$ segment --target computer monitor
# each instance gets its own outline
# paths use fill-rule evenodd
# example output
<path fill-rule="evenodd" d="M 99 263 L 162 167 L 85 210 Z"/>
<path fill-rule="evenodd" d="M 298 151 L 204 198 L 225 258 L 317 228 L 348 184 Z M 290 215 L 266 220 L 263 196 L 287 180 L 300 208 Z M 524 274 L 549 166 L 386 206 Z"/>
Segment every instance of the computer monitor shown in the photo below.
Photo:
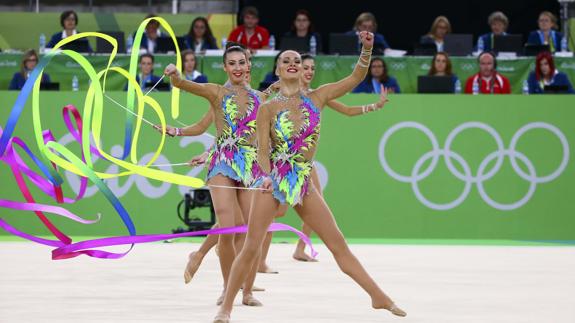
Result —
<path fill-rule="evenodd" d="M 451 56 L 467 56 L 472 54 L 473 48 L 473 36 L 470 34 L 447 34 L 444 39 L 444 51 L 448 53 Z"/>
<path fill-rule="evenodd" d="M 175 52 L 175 45 L 171 37 L 158 37 L 156 41 L 155 53 L 162 53 Z M 177 42 L 180 50 L 181 51 L 187 48 L 187 46 L 184 37 L 176 37 Z"/>
<path fill-rule="evenodd" d="M 569 89 L 567 85 L 545 85 L 543 90 L 545 94 L 567 94 Z"/>
<path fill-rule="evenodd" d="M 117 40 L 118 46 L 118 53 L 126 53 L 125 42 L 124 32 L 120 31 L 98 31 L 101 33 L 108 35 L 112 37 Z M 102 38 L 98 37 L 96 40 L 96 53 L 111 53 L 113 48 L 112 44 L 106 40 Z"/>
<path fill-rule="evenodd" d="M 40 90 L 53 91 L 59 91 L 60 87 L 60 83 L 56 82 L 41 82 L 40 85 Z"/>
<path fill-rule="evenodd" d="M 154 87 L 154 90 L 155 91 L 166 92 L 170 91 L 170 84 L 166 82 L 159 82 L 155 87 L 154 86 L 155 84 L 155 82 L 148 81 L 144 84 L 145 86 L 144 90 L 147 92 L 148 91 L 153 87 Z"/>
<path fill-rule="evenodd" d="M 432 76 L 424 75 L 418 77 L 418 93 L 454 93 L 454 84 L 452 76 Z"/>
<path fill-rule="evenodd" d="M 308 53 L 310 49 L 309 42 L 307 38 L 301 37 L 292 37 L 286 36 L 281 39 L 280 45 L 280 49 L 283 50 L 294 50 L 300 53 Z"/>
<path fill-rule="evenodd" d="M 414 47 L 413 55 L 418 56 L 434 56 L 437 52 L 437 48 L 436 44 L 432 43 L 416 43 Z"/>
<path fill-rule="evenodd" d="M 505 35 L 494 35 L 494 43 L 493 50 L 496 54 L 502 52 L 510 52 L 518 54 L 516 55 L 521 55 L 523 51 L 523 46 L 524 46 L 523 42 L 522 35 L 514 35 L 509 34 Z"/>
<path fill-rule="evenodd" d="M 352 55 L 358 55 L 360 47 L 359 39 L 357 35 L 350 35 L 338 33 L 331 33 L 329 36 L 329 54 Z"/>
<path fill-rule="evenodd" d="M 524 50 L 525 56 L 535 56 L 539 54 L 541 52 L 550 51 L 550 47 L 549 45 L 545 45 L 537 44 L 538 45 L 532 44 L 526 44 Z"/>
<path fill-rule="evenodd" d="M 88 40 L 85 38 L 81 38 L 73 41 L 62 46 L 61 49 L 66 49 L 75 51 L 81 53 L 90 53 L 91 51 Z"/>

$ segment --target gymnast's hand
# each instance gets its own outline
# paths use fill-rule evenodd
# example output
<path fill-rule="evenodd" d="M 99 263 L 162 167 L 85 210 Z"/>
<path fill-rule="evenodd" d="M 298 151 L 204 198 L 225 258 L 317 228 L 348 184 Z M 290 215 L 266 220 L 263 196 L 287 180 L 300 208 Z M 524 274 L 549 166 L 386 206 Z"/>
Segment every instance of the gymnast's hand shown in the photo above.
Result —
<path fill-rule="evenodd" d="M 188 165 L 193 166 L 203 165 L 206 161 L 208 156 L 208 152 L 205 152 L 201 154 L 192 158 L 188 163 Z"/>
<path fill-rule="evenodd" d="M 165 68 L 164 73 L 165 75 L 170 77 L 173 76 L 179 77 L 179 72 L 177 68 L 174 64 L 170 64 Z"/>
<path fill-rule="evenodd" d="M 168 125 L 166 125 L 166 127 L 165 134 L 172 137 L 176 136 L 177 132 L 176 128 L 172 127 Z M 160 125 L 155 125 L 152 127 L 161 133 L 162 131 L 162 129 Z"/>
<path fill-rule="evenodd" d="M 374 42 L 374 34 L 370 32 L 364 31 L 362 31 L 359 33 L 359 37 L 364 49 L 368 50 L 372 49 Z"/>
<path fill-rule="evenodd" d="M 262 193 L 271 193 L 273 189 L 272 186 L 272 179 L 269 177 L 265 177 L 260 187 L 261 188 L 263 189 Z"/>

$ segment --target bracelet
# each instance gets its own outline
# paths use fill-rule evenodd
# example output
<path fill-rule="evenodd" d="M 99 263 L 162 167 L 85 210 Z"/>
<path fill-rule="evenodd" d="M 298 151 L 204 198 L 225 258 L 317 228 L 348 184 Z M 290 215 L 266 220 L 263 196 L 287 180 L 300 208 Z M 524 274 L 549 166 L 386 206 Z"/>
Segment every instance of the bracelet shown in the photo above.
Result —
<path fill-rule="evenodd" d="M 176 132 L 175 136 L 181 136 L 183 135 L 182 130 L 181 128 L 176 128 Z"/>
<path fill-rule="evenodd" d="M 365 68 L 369 67 L 369 64 L 365 63 L 360 60 L 358 60 L 357 65 L 359 65 L 361 67 Z"/>

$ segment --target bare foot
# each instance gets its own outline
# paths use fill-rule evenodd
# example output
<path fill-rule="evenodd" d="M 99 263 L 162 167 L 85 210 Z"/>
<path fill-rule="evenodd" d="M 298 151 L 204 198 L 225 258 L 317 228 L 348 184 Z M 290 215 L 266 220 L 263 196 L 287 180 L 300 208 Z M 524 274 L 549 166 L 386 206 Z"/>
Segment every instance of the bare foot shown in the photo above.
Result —
<path fill-rule="evenodd" d="M 265 291 L 265 288 L 254 286 L 256 285 L 253 285 L 251 291 L 254 292 L 261 292 Z M 243 286 L 239 288 L 241 289 L 239 290 L 243 290 Z"/>
<path fill-rule="evenodd" d="M 188 262 L 186 266 L 184 274 L 185 284 L 188 284 L 192 279 L 201 264 L 204 257 L 204 256 L 201 252 L 197 251 L 190 253 Z"/>
<path fill-rule="evenodd" d="M 407 316 L 407 313 L 395 305 L 392 300 L 388 298 L 387 296 L 385 301 L 379 302 L 373 301 L 372 303 L 372 307 L 376 309 L 385 309 L 389 311 L 393 314 L 397 316 L 403 317 Z"/>
<path fill-rule="evenodd" d="M 258 306 L 263 306 L 263 304 L 255 298 L 254 298 L 252 294 L 251 293 L 249 294 L 245 294 L 243 295 L 242 304 L 246 305 L 247 306 L 255 306 L 260 307 Z"/>
<path fill-rule="evenodd" d="M 259 268 L 258 269 L 258 273 L 274 274 L 278 274 L 279 272 L 276 270 L 272 269 L 266 264 L 260 264 Z"/>
<path fill-rule="evenodd" d="M 317 262 L 318 260 L 306 254 L 305 251 L 297 250 L 296 250 L 293 255 L 292 257 L 296 260 L 304 262 Z"/>
<path fill-rule="evenodd" d="M 218 313 L 215 318 L 214 317 L 213 323 L 229 323 L 230 321 L 230 315 L 226 313 Z"/>
<path fill-rule="evenodd" d="M 225 297 L 225 290 L 223 290 L 222 293 L 218 299 L 217 298 L 216 305 L 220 306 L 223 302 Z"/>

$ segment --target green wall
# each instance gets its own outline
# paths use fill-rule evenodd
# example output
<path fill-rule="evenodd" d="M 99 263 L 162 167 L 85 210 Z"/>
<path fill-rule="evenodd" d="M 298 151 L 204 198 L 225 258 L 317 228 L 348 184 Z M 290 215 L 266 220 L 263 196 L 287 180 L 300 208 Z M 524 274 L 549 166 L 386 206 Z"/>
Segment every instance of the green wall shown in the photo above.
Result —
<path fill-rule="evenodd" d="M 572 202 L 575 191 L 575 171 L 572 145 L 575 141 L 575 96 L 521 96 L 391 95 L 390 101 L 382 111 L 350 119 L 328 110 L 323 112 L 321 142 L 316 159 L 327 169 L 326 199 L 346 236 L 353 238 L 463 239 L 563 240 L 575 240 L 575 207 Z M 451 148 L 455 169 L 464 172 L 463 166 L 456 161 L 463 160 L 469 167 L 468 181 L 470 189 L 466 197 L 456 206 L 447 210 L 438 210 L 424 205 L 416 196 L 411 184 L 396 180 L 383 169 L 381 159 L 382 138 L 387 131 L 406 121 L 416 122 L 428 128 L 436 136 L 440 153 L 450 132 L 466 122 L 480 122 L 493 128 L 499 135 L 504 149 L 499 152 L 518 156 L 518 165 L 515 169 L 506 156 L 499 170 L 488 179 L 477 181 L 478 171 L 484 159 L 497 150 L 496 139 L 483 130 L 468 129 L 455 136 Z M 136 176 L 106 181 L 119 195 L 121 201 L 133 217 L 139 233 L 166 233 L 180 225 L 175 213 L 176 205 L 182 197 L 178 187 Z M 127 234 L 118 216 L 99 192 L 68 208 L 80 215 L 90 217 L 99 212 L 103 215 L 102 221 L 94 225 L 80 225 L 51 216 L 67 233 L 90 236 Z M 431 149 L 430 141 L 421 131 L 405 128 L 390 136 L 384 149 L 387 162 L 394 171 L 409 177 L 417 161 Z M 450 172 L 443 158 L 439 158 L 435 169 L 417 183 L 423 195 L 434 203 L 443 204 L 455 201 L 467 185 Z M 61 106 L 70 103 L 83 107 L 83 92 L 41 93 L 42 123 L 60 138 L 66 134 L 61 117 Z M 207 138 L 168 138 L 160 163 L 177 163 L 186 161 L 210 144 Z M 125 113 L 110 102 L 105 102 L 103 146 L 107 151 L 123 142 L 123 122 Z M 564 156 L 560 138 L 565 139 L 569 147 L 567 164 L 552 181 L 536 184 L 532 196 L 522 205 L 511 210 L 502 210 L 489 205 L 481 196 L 477 187 L 480 181 L 489 197 L 500 203 L 511 203 L 521 200 L 529 190 L 530 184 L 558 169 Z M 0 209 L 0 216 L 19 229 L 35 234 L 47 234 L 34 214 Z M 207 101 L 184 92 L 181 103 L 181 121 L 193 124 L 207 109 Z M 9 168 L 0 163 L 0 198 L 23 201 Z M 33 146 L 30 101 L 16 129 L 16 134 Z M 509 149 L 511 140 L 521 127 L 535 122 L 544 122 L 561 133 L 560 137 L 547 130 L 539 129 L 528 131 L 518 139 L 515 151 Z M 143 127 L 139 156 L 152 151 L 159 142 L 159 135 L 149 127 Z M 0 111 L 0 125 L 4 127 L 17 93 L 0 92 L 3 107 Z M 372 103 L 377 97 L 368 95 L 348 95 L 341 100 L 350 104 Z M 170 98 L 166 93 L 153 93 L 167 114 Z M 99 160 L 96 164 L 97 171 L 117 172 L 117 167 Z M 281 221 L 299 227 L 300 221 L 291 212 Z M 194 173 L 189 168 L 179 166 L 172 170 L 178 173 Z M 54 204 L 47 198 L 33 190 L 39 202 Z M 111 95 L 122 103 L 125 94 L 118 92 Z M 528 173 L 530 165 L 536 174 L 519 176 L 517 172 Z M 485 163 L 488 174 L 496 162 Z M 424 171 L 431 161 L 420 160 Z M 78 145 L 68 144 L 69 148 L 79 153 Z M 154 121 L 154 116 L 147 111 L 144 116 Z M 151 199 L 143 193 L 159 196 Z M 65 185 L 69 197 L 71 189 Z M 205 176 L 203 169 L 198 176 Z"/>

